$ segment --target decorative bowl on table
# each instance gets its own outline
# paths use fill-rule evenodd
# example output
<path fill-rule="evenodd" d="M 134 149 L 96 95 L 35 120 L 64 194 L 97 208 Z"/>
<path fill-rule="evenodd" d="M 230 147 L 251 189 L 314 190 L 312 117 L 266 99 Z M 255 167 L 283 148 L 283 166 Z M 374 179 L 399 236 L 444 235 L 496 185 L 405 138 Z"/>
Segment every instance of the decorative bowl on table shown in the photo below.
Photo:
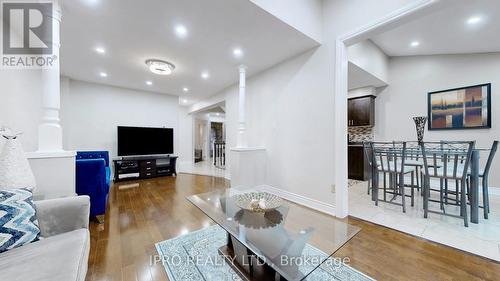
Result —
<path fill-rule="evenodd" d="M 253 192 L 249 193 L 245 193 L 236 195 L 235 194 L 234 199 L 237 206 L 243 209 L 255 212 L 265 212 L 273 210 L 281 206 L 283 202 L 281 198 L 275 195 L 265 192 Z"/>
<path fill-rule="evenodd" d="M 255 229 L 261 229 L 270 228 L 275 226 L 279 224 L 283 221 L 283 214 L 279 211 L 275 209 L 269 211 L 263 212 L 257 212 L 244 209 L 240 209 L 234 216 L 235 221 L 246 227 L 249 227 Z"/>

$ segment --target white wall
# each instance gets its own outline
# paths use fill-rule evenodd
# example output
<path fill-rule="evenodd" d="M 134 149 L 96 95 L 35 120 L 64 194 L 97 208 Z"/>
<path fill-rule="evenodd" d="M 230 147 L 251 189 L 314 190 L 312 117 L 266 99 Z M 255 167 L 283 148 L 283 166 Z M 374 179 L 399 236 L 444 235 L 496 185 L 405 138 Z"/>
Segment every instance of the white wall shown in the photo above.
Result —
<path fill-rule="evenodd" d="M 372 75 L 386 83 L 389 83 L 388 78 L 388 67 L 389 59 L 385 53 L 376 45 L 370 40 L 365 40 L 356 44 L 355 44 L 348 47 L 348 58 L 350 62 L 356 65 Z"/>
<path fill-rule="evenodd" d="M 252 2 L 289 25 L 320 43 L 322 42 L 322 0 L 251 0 Z"/>
<path fill-rule="evenodd" d="M 139 91 L 78 81 L 64 78 L 62 90 L 62 117 L 64 133 L 64 144 L 66 150 L 109 150 L 111 157 L 117 157 L 117 126 L 137 126 L 174 128 L 174 154 L 179 153 L 179 113 L 178 98 L 173 96 Z M 68 82 L 68 86 L 63 85 Z"/>
<path fill-rule="evenodd" d="M 38 126 L 40 122 L 41 115 L 42 95 L 42 81 L 40 71 L 34 70 L 0 70 L 0 126 L 8 126 L 15 132 L 21 132 L 24 134 L 19 138 L 25 151 L 33 151 L 37 150 L 38 140 Z M 3 145 L 3 140 L 0 140 L 0 152 Z"/>
<path fill-rule="evenodd" d="M 178 150 L 177 148 L 179 159 L 178 158 L 179 164 L 186 164 L 188 165 L 194 162 L 194 131 L 193 122 L 194 124 L 193 116 L 188 112 L 188 108 L 184 107 L 179 107 L 179 111 L 178 138 Z"/>
<path fill-rule="evenodd" d="M 323 45 L 280 64 L 247 80 L 247 113 L 249 146 L 264 146 L 267 150 L 267 183 L 274 187 L 331 205 L 335 205 L 335 196 L 333 192 L 335 156 L 333 151 L 334 145 L 334 86 L 335 38 L 378 19 L 412 1 L 406 0 L 371 1 L 355 0 L 345 1 L 341 0 L 324 1 L 323 17 Z M 228 147 L 234 147 L 237 131 L 238 86 L 234 85 L 206 101 L 201 102 L 191 107 L 193 111 L 225 99 Z M 361 10 L 364 16 L 359 16 Z"/>
<path fill-rule="evenodd" d="M 492 129 L 442 131 L 425 131 L 425 140 L 477 140 L 477 146 L 483 148 L 490 147 L 494 139 L 500 140 L 500 107 L 498 103 L 500 79 L 500 53 L 493 53 L 489 54 L 449 55 L 402 57 L 390 58 L 389 75 L 391 82 L 385 91 L 381 92 L 376 99 L 376 115 L 375 138 L 382 140 L 402 139 L 411 140 L 416 140 L 415 126 L 412 117 L 417 116 L 427 116 L 427 102 L 428 92 L 486 83 L 492 83 Z M 492 172 L 489 184 L 500 188 L 500 173 Z M 493 167 L 493 171 L 499 171 L 500 167 L 499 155 Z M 488 156 L 482 155 L 483 160 Z"/>

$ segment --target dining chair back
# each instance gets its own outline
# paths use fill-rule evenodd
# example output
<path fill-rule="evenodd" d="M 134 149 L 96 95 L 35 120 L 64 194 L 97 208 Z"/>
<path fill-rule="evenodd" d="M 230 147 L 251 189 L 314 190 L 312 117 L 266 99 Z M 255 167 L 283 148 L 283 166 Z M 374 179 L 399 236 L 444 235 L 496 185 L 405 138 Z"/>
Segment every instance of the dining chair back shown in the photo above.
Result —
<path fill-rule="evenodd" d="M 466 183 L 469 165 L 474 146 L 474 142 L 470 141 L 455 141 L 447 142 L 441 141 L 439 142 L 425 142 L 421 143 L 421 151 L 423 159 L 424 189 L 424 217 L 427 218 L 429 212 L 450 215 L 446 213 L 445 206 L 447 203 L 447 181 L 452 180 L 456 181 L 457 185 L 456 195 L 457 199 L 456 205 L 460 206 L 460 216 L 452 215 L 464 219 L 464 225 L 468 226 L 467 214 L 466 187 Z M 439 195 L 439 200 L 430 200 L 431 182 L 431 178 L 439 179 L 440 184 Z M 434 211 L 429 209 L 429 201 L 439 202 L 441 211 Z M 446 185 L 442 184 L 446 181 Z M 461 186 L 459 191 L 458 186 Z"/>
<path fill-rule="evenodd" d="M 479 175 L 482 179 L 482 188 L 483 202 L 484 218 L 488 220 L 490 210 L 489 197 L 489 175 L 493 161 L 494 158 L 497 150 L 499 141 L 494 141 L 490 150 L 489 155 L 484 169 Z"/>
<path fill-rule="evenodd" d="M 371 142 L 372 159 L 371 163 L 373 168 L 372 176 L 373 192 L 372 196 L 377 206 L 379 201 L 400 205 L 402 206 L 403 212 L 406 212 L 405 197 L 405 187 L 404 177 L 407 172 L 411 172 L 409 168 L 405 166 L 406 150 L 406 142 Z M 378 177 L 379 173 L 388 174 L 389 176 L 389 190 L 384 183 L 383 190 L 383 199 L 379 199 L 379 182 Z M 396 203 L 395 199 L 401 196 L 401 203 Z M 393 196 L 388 200 L 387 196 L 388 194 Z"/>
<path fill-rule="evenodd" d="M 370 195 L 370 191 L 372 186 L 373 175 L 373 167 L 372 162 L 373 156 L 373 152 L 371 148 L 371 142 L 363 142 L 363 146 L 364 156 L 366 160 L 367 161 L 371 172 L 370 171 L 370 175 L 367 186 L 367 194 Z"/>

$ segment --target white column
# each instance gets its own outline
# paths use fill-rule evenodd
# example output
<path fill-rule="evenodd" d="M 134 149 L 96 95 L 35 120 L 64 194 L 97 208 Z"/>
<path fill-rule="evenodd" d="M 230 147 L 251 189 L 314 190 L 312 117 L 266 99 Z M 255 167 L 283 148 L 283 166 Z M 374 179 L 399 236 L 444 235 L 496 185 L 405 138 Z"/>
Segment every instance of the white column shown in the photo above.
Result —
<path fill-rule="evenodd" d="M 248 147 L 248 144 L 246 136 L 246 121 L 245 117 L 246 95 L 246 66 L 242 64 L 239 68 L 239 108 L 238 117 L 239 123 L 237 141 L 237 148 L 244 148 Z"/>
<path fill-rule="evenodd" d="M 58 198 L 77 195 L 75 186 L 76 178 L 76 164 L 74 151 L 63 151 L 62 130 L 59 117 L 60 103 L 60 66 L 59 61 L 60 37 L 61 9 L 57 0 L 53 2 L 53 14 L 48 16 L 52 22 L 52 41 L 48 44 L 52 44 L 53 54 L 56 58 L 51 68 L 41 69 L 43 102 L 42 107 L 42 118 L 39 126 L 38 141 L 38 151 L 25 153 L 28 158 L 34 174 L 37 186 L 34 195 L 37 200 L 44 199 Z"/>
<path fill-rule="evenodd" d="M 51 68 L 42 69 L 42 75 L 43 87 L 42 92 L 43 96 L 42 119 L 41 123 L 39 126 L 38 151 L 41 152 L 54 152 L 63 151 L 62 134 L 62 129 L 60 125 L 59 113 L 60 107 L 60 58 L 59 54 L 60 44 L 60 34 L 61 10 L 58 1 L 53 1 L 53 13 L 49 17 L 52 21 L 52 41 L 53 55 L 57 58 L 54 62 L 54 64 Z"/>

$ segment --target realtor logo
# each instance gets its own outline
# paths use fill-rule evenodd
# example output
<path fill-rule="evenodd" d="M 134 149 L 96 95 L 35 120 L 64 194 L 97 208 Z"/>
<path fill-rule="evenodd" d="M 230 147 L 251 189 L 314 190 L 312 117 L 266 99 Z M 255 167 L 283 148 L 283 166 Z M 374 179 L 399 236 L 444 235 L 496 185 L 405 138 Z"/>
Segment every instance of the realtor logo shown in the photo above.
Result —
<path fill-rule="evenodd" d="M 1 59 L 3 68 L 27 68 L 27 69 L 51 67 L 57 58 L 53 56 L 53 23 L 52 19 L 53 15 L 53 3 L 40 1 L 33 2 L 27 1 L 1 1 L 2 10 L 1 13 L 3 19 L 2 24 L 2 57 Z"/>

